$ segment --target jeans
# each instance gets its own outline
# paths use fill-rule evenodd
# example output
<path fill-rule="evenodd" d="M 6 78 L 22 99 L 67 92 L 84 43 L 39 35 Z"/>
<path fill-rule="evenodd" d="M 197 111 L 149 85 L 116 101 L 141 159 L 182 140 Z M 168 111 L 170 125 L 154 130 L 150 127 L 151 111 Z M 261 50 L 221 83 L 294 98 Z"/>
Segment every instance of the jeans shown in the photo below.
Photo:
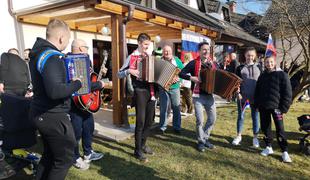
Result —
<path fill-rule="evenodd" d="M 213 95 L 200 94 L 200 96 L 198 97 L 194 97 L 193 100 L 194 105 L 195 109 L 196 121 L 196 130 L 198 143 L 202 143 L 204 144 L 209 139 L 210 135 L 215 123 L 216 119 L 216 108 L 215 101 Z M 204 108 L 207 114 L 207 120 L 205 125 L 203 128 L 204 117 L 203 108 Z"/>
<path fill-rule="evenodd" d="M 243 107 L 245 102 L 240 101 L 242 100 L 237 100 L 238 115 L 237 120 L 237 133 L 240 134 L 242 132 L 243 128 L 244 121 L 245 109 L 243 111 Z M 256 135 L 259 133 L 259 113 L 253 107 L 253 105 L 250 105 L 252 121 L 252 126 L 253 134 Z"/>
<path fill-rule="evenodd" d="M 171 101 L 171 106 L 173 113 L 173 128 L 176 130 L 180 130 L 181 128 L 181 122 L 180 103 L 180 89 L 178 88 L 169 90 L 169 92 L 167 92 L 161 88 L 160 88 L 159 92 L 160 104 L 160 124 L 159 122 L 160 128 L 163 132 L 164 131 L 167 129 L 168 119 L 167 120 L 168 113 L 168 109 L 169 101 Z"/>
<path fill-rule="evenodd" d="M 261 128 L 265 136 L 264 138 L 266 145 L 271 147 L 272 142 L 273 140 L 271 128 L 271 117 L 272 115 L 275 124 L 276 130 L 276 137 L 279 145 L 282 151 L 282 152 L 287 151 L 288 147 L 287 139 L 286 138 L 284 129 L 283 116 L 282 112 L 278 111 L 280 110 L 270 109 L 259 109 L 260 113 L 261 123 Z"/>
<path fill-rule="evenodd" d="M 87 112 L 82 112 L 81 110 L 75 109 L 77 110 L 71 110 L 70 114 L 71 118 L 71 122 L 74 130 L 76 142 L 77 142 L 77 145 L 74 150 L 74 160 L 76 160 L 80 157 L 79 148 L 79 142 L 82 137 L 82 146 L 84 155 L 88 155 L 91 154 L 92 148 L 92 140 L 94 129 L 94 119 L 92 114 Z"/>
<path fill-rule="evenodd" d="M 44 149 L 40 162 L 38 166 L 37 174 L 35 178 L 38 180 L 46 180 L 44 179 L 53 180 L 64 180 L 67 174 L 69 169 L 73 165 L 74 148 L 76 144 L 74 133 L 70 119 L 69 114 L 63 112 L 59 113 L 51 113 L 47 112 L 42 114 L 34 111 L 30 109 L 30 116 L 41 135 L 43 141 Z"/>

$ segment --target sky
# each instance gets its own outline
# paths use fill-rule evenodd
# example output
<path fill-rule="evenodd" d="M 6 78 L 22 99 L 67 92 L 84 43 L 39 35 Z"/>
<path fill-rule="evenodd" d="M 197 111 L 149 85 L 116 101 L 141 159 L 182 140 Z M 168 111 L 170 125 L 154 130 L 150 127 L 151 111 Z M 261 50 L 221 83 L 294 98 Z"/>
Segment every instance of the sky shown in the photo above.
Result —
<path fill-rule="evenodd" d="M 265 12 L 268 8 L 270 4 L 271 3 L 264 2 L 260 2 L 257 0 L 235 0 L 237 3 L 237 13 L 243 14 L 247 14 L 250 11 L 254 12 L 258 14 L 264 14 Z M 221 0 L 221 2 L 227 2 L 227 0 Z"/>

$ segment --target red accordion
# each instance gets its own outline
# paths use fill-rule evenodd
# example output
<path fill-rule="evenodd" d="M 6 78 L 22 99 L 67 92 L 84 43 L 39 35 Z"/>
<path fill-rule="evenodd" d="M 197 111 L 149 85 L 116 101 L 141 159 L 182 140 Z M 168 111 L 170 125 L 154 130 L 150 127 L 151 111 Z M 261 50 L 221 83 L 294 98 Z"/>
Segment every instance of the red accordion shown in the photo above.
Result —
<path fill-rule="evenodd" d="M 201 90 L 210 94 L 214 93 L 215 94 L 220 96 L 225 99 L 231 99 L 234 94 L 238 89 L 242 80 L 241 78 L 234 74 L 223 70 L 214 70 L 209 68 L 205 68 L 200 71 L 200 77 L 202 82 L 200 85 Z"/>

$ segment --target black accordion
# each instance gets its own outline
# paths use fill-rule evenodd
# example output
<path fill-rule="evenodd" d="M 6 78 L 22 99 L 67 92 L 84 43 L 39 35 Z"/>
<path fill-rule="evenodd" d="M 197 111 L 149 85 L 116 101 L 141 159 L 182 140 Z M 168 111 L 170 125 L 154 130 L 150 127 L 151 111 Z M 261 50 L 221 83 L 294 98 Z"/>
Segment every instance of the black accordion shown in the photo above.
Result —
<path fill-rule="evenodd" d="M 138 79 L 152 83 L 154 83 L 158 84 L 162 87 L 163 87 L 167 92 L 172 84 L 173 79 L 179 74 L 180 70 L 180 69 L 176 67 L 176 66 L 169 62 L 161 59 L 157 59 L 153 56 L 144 55 L 141 61 L 137 62 L 136 67 L 139 71 L 140 73 Z M 131 64 L 130 66 L 132 67 L 132 62 L 130 62 Z"/>
<path fill-rule="evenodd" d="M 214 70 L 210 68 L 205 68 L 200 71 L 200 76 L 201 80 L 200 89 L 205 92 L 211 94 L 213 93 L 220 96 L 225 99 L 231 99 L 234 94 L 238 89 L 242 80 L 241 78 L 234 74 L 223 70 Z"/>

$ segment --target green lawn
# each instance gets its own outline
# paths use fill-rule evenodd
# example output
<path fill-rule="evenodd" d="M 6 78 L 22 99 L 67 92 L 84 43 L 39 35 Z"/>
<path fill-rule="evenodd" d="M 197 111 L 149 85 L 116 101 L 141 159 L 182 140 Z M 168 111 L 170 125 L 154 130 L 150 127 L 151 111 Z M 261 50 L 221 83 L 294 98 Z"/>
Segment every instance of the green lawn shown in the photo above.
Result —
<path fill-rule="evenodd" d="M 210 140 L 216 145 L 216 149 L 207 151 L 202 153 L 196 150 L 195 129 L 195 118 L 191 117 L 185 118 L 182 125 L 184 129 L 181 135 L 176 135 L 171 131 L 164 135 L 157 135 L 155 129 L 148 141 L 148 145 L 153 148 L 156 154 L 149 158 L 150 162 L 145 164 L 141 163 L 132 156 L 134 145 L 134 140 L 132 139 L 119 143 L 96 139 L 94 145 L 94 150 L 105 152 L 105 157 L 101 160 L 93 163 L 88 171 L 81 171 L 71 167 L 67 179 L 71 180 L 82 179 L 185 179 L 309 179 L 310 175 L 310 158 L 298 152 L 298 139 L 304 134 L 298 131 L 298 124 L 296 117 L 306 113 L 310 113 L 310 107 L 309 103 L 298 103 L 293 106 L 285 117 L 285 126 L 289 142 L 289 150 L 293 163 L 287 164 L 281 162 L 281 153 L 276 141 L 274 143 L 275 154 L 269 157 L 264 157 L 258 154 L 262 149 L 251 149 L 252 137 L 251 123 L 248 112 L 246 118 L 242 145 L 237 147 L 229 145 L 236 133 L 236 106 L 232 104 L 226 107 L 218 107 L 217 121 Z M 262 140 L 262 135 L 259 139 Z"/>
<path fill-rule="evenodd" d="M 254 149 L 250 147 L 252 143 L 252 129 L 251 121 L 249 117 L 249 109 L 247 112 L 244 129 L 242 145 L 236 147 L 231 145 L 230 143 L 236 134 L 236 106 L 232 104 L 217 109 L 217 121 L 210 140 L 216 145 L 216 149 L 200 153 L 196 150 L 195 129 L 195 120 L 194 116 L 183 119 L 182 125 L 184 129 L 181 135 L 176 135 L 170 130 L 166 135 L 158 135 L 154 129 L 148 141 L 148 145 L 156 152 L 155 156 L 149 157 L 150 162 L 145 164 L 138 161 L 132 155 L 134 147 L 134 139 L 130 139 L 120 143 L 100 139 L 96 139 L 92 147 L 97 151 L 105 152 L 104 158 L 99 161 L 93 162 L 89 170 L 85 171 L 78 170 L 73 167 L 71 168 L 67 177 L 68 180 L 89 179 L 145 179 L 149 180 L 154 179 L 310 179 L 310 158 L 298 151 L 298 139 L 305 133 L 298 131 L 298 124 L 296 117 L 306 113 L 310 113 L 310 103 L 296 103 L 285 117 L 285 127 L 289 141 L 289 150 L 293 163 L 287 164 L 281 162 L 281 153 L 276 141 L 274 141 L 274 149 L 275 153 L 269 157 L 264 157 L 259 154 L 262 149 Z M 262 139 L 262 135 L 260 135 L 261 145 L 264 146 Z"/>

